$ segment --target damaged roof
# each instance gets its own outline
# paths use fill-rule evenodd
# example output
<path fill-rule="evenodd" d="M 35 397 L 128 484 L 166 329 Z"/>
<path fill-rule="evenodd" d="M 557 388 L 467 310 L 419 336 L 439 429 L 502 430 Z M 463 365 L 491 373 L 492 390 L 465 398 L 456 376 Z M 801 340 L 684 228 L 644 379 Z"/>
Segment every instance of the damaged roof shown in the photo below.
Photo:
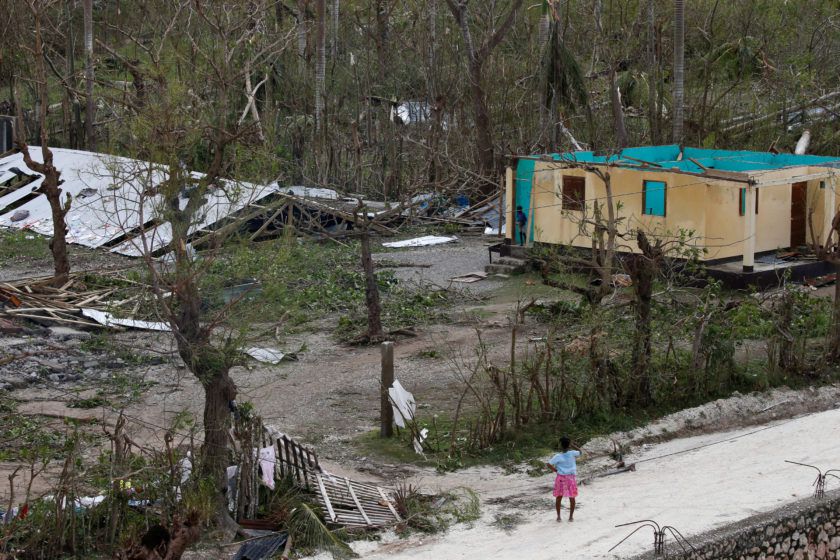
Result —
<path fill-rule="evenodd" d="M 139 256 L 146 250 L 153 252 L 166 247 L 171 242 L 171 229 L 168 223 L 157 223 L 157 208 L 163 201 L 154 188 L 166 178 L 166 168 L 137 160 L 104 154 L 65 149 L 52 148 L 54 164 L 61 173 L 61 190 L 73 196 L 72 205 L 66 217 L 69 242 L 93 248 L 104 247 L 121 254 Z M 0 227 L 26 229 L 51 237 L 53 227 L 50 207 L 46 197 L 36 192 L 44 179 L 25 165 L 22 154 L 16 153 L 0 159 Z M 190 232 L 207 229 L 236 212 L 273 194 L 301 188 L 295 187 L 281 187 L 275 183 L 265 185 L 237 182 L 228 182 L 208 193 Z M 20 172 L 38 176 L 33 180 L 7 193 L 1 186 L 19 176 Z M 29 150 L 33 160 L 42 161 L 41 147 L 31 146 Z M 182 207 L 186 205 L 188 196 L 181 196 Z M 201 174 L 193 173 L 193 177 L 200 178 Z"/>
<path fill-rule="evenodd" d="M 599 155 L 591 151 L 579 151 L 551 154 L 547 156 L 557 161 L 562 161 L 611 165 L 630 168 L 644 167 L 650 171 L 660 170 L 664 171 L 677 170 L 682 172 L 703 174 L 707 169 L 743 173 L 774 170 L 792 167 L 809 166 L 840 167 L 840 156 L 831 156 L 805 155 L 737 150 L 724 150 L 684 147 L 674 145 L 648 146 L 625 148 L 616 154 L 608 155 Z M 529 156 L 528 159 L 537 158 L 542 156 Z"/>

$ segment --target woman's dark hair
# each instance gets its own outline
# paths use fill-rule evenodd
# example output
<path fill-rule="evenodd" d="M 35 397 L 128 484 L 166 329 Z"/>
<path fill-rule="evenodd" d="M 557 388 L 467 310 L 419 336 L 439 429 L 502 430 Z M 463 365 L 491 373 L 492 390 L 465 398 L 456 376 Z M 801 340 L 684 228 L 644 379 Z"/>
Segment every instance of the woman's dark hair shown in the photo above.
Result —
<path fill-rule="evenodd" d="M 561 437 L 560 442 L 563 451 L 564 451 L 568 450 L 570 446 L 570 439 L 568 436 L 565 436 Z"/>
<path fill-rule="evenodd" d="M 518 211 L 521 211 L 522 210 L 522 206 L 520 205 L 518 205 L 517 208 Z"/>

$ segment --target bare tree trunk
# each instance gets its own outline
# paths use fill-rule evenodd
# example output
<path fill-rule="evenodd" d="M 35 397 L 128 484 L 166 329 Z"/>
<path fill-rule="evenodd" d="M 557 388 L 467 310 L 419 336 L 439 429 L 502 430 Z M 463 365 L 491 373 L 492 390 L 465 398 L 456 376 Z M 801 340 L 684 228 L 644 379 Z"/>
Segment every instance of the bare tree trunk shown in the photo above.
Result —
<path fill-rule="evenodd" d="M 684 0 L 675 0 L 674 43 L 674 74 L 672 139 L 673 143 L 682 144 L 683 140 L 684 108 L 684 52 L 685 30 Z"/>
<path fill-rule="evenodd" d="M 444 107 L 443 96 L 439 95 L 437 75 L 438 70 L 437 57 L 437 0 L 429 0 L 428 10 L 429 42 L 427 66 L 431 124 L 429 146 L 430 146 L 429 159 L 428 180 L 433 189 L 439 180 L 439 154 L 438 147 L 442 130 L 442 112 Z"/>
<path fill-rule="evenodd" d="M 486 94 L 483 86 L 482 63 L 474 59 L 470 64 L 469 73 L 474 115 L 474 122 L 476 130 L 476 165 L 481 175 L 488 175 L 493 172 L 495 165 L 495 155 L 491 120 L 486 101 Z"/>
<path fill-rule="evenodd" d="M 840 281 L 835 282 L 835 288 L 832 315 L 832 319 L 828 349 L 828 355 L 832 362 L 840 361 Z M 840 262 L 834 262 L 835 273 L 840 279 Z"/>
<path fill-rule="evenodd" d="M 306 20 L 306 8 L 308 4 L 308 0 L 298 0 L 297 5 L 297 42 L 298 54 L 301 59 L 306 59 L 306 54 L 308 38 L 308 32 Z"/>
<path fill-rule="evenodd" d="M 783 371 L 790 372 L 797 370 L 797 358 L 795 344 L 795 339 L 791 330 L 793 322 L 794 304 L 793 295 L 788 284 L 786 282 L 781 295 L 781 299 L 775 309 L 777 315 L 775 323 L 779 343 L 778 346 L 778 359 L 777 364 Z"/>
<path fill-rule="evenodd" d="M 495 159 L 492 124 L 483 83 L 483 67 L 492 52 L 511 28 L 515 15 L 525 0 L 514 0 L 504 20 L 480 46 L 475 45 L 470 27 L 466 0 L 446 0 L 449 7 L 461 31 L 467 63 L 473 106 L 476 147 L 475 157 L 478 170 L 484 176 L 494 176 Z M 494 180 L 488 180 L 481 185 L 486 194 L 491 194 L 496 189 Z"/>
<path fill-rule="evenodd" d="M 624 148 L 628 145 L 628 141 L 622 104 L 620 94 L 620 90 L 616 78 L 615 66 L 611 66 L 609 74 L 610 95 L 616 138 L 616 144 L 618 148 Z"/>
<path fill-rule="evenodd" d="M 324 97 L 325 93 L 326 49 L 326 0 L 316 0 L 316 59 L 315 82 L 315 120 L 317 132 L 321 133 L 323 129 Z"/>
<path fill-rule="evenodd" d="M 651 354 L 651 310 L 653 295 L 653 288 L 658 262 L 661 256 L 661 249 L 657 246 L 651 246 L 643 232 L 639 230 L 636 235 L 642 254 L 631 255 L 628 259 L 626 269 L 633 281 L 633 287 L 635 295 L 634 307 L 635 323 L 631 361 L 632 373 L 636 387 L 634 398 L 639 404 L 646 404 L 652 401 L 652 387 L 649 370 Z"/>
<path fill-rule="evenodd" d="M 604 37 L 602 20 L 603 10 L 602 0 L 594 0 L 593 11 L 593 16 L 595 27 L 595 40 L 593 45 L 592 56 L 589 74 L 594 74 L 599 60 L 600 44 Z"/>
<path fill-rule="evenodd" d="M 330 43 L 331 45 L 331 54 L 333 61 L 336 61 L 338 54 L 338 40 L 339 34 L 340 12 L 340 0 L 332 0 L 331 12 L 332 24 Z"/>
<path fill-rule="evenodd" d="M 658 77 L 656 51 L 655 16 L 655 0 L 648 0 L 647 7 L 647 32 L 648 37 L 647 50 L 648 78 L 648 115 L 651 143 L 655 145 L 659 144 L 658 102 L 657 97 L 657 89 Z"/>
<path fill-rule="evenodd" d="M 77 149 L 79 145 L 78 137 L 80 132 L 76 125 L 75 117 L 79 115 L 78 101 L 68 88 L 64 87 L 64 93 L 65 103 L 69 114 L 65 119 L 65 129 L 66 145 L 71 148 Z M 75 38 L 72 14 L 69 2 L 65 2 L 65 12 L 68 22 L 66 30 L 66 51 L 65 55 L 66 67 L 66 78 L 67 83 L 73 83 L 75 71 Z"/>
<path fill-rule="evenodd" d="M 86 146 L 89 151 L 95 151 L 94 125 L 95 111 L 95 107 L 93 93 L 94 80 L 93 57 L 93 25 L 92 6 L 93 0 L 83 0 L 84 22 L 85 64 L 86 100 L 85 130 L 86 138 Z"/>
<path fill-rule="evenodd" d="M 56 287 L 66 283 L 69 276 L 70 266 L 67 251 L 66 233 L 67 235 L 66 215 L 70 208 L 72 199 L 68 192 L 64 204 L 62 204 L 61 173 L 53 164 L 53 154 L 50 149 L 46 123 L 46 116 L 49 104 L 45 56 L 42 34 L 41 12 L 33 5 L 34 27 L 34 48 L 32 52 L 34 57 L 36 78 L 36 88 L 40 109 L 38 117 L 42 162 L 37 162 L 32 159 L 22 127 L 15 127 L 16 145 L 23 155 L 24 163 L 32 170 L 40 173 L 45 177 L 37 191 L 45 195 L 50 206 L 53 225 L 53 236 L 49 244 L 50 249 L 53 256 L 54 272 L 53 282 Z M 16 94 L 15 104 L 17 108 L 19 122 L 24 122 L 20 97 Z"/>
<path fill-rule="evenodd" d="M 549 128 L 549 116 L 551 113 L 549 96 L 545 92 L 546 88 L 547 76 L 545 69 L 542 69 L 540 78 L 537 82 L 540 88 L 539 95 L 539 108 L 540 112 L 539 131 L 539 140 L 541 144 L 545 135 Z M 549 8 L 549 0 L 543 0 L 541 17 L 539 21 L 538 36 L 538 51 L 540 60 L 545 60 L 545 56 L 550 36 L 551 18 L 551 12 Z"/>

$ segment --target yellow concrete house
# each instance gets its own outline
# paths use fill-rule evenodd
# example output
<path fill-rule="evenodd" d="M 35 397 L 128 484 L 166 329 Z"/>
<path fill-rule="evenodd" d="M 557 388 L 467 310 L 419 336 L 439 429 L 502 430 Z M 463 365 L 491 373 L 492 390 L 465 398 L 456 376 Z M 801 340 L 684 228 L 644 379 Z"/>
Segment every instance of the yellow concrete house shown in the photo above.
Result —
<path fill-rule="evenodd" d="M 582 222 L 593 215 L 597 204 L 605 211 L 607 200 L 606 186 L 599 174 L 609 173 L 613 204 L 617 215 L 622 218 L 620 228 L 628 232 L 641 228 L 654 237 L 676 236 L 681 231 L 691 231 L 691 243 L 704 250 L 700 258 L 710 264 L 717 263 L 745 273 L 777 267 L 775 253 L 790 248 L 796 249 L 823 240 L 840 201 L 835 194 L 840 185 L 840 157 L 689 148 L 668 145 L 624 149 L 615 155 L 600 155 L 584 151 L 518 158 L 514 167 L 508 169 L 506 182 L 507 244 L 553 244 L 585 248 L 591 247 L 590 228 L 581 227 Z M 638 251 L 633 242 L 627 242 L 624 251 Z"/>

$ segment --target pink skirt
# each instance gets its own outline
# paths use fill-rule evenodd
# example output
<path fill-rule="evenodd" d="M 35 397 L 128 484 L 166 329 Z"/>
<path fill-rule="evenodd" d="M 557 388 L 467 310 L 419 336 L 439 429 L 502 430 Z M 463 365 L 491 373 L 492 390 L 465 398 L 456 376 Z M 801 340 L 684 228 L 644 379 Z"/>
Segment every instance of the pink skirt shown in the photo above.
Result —
<path fill-rule="evenodd" d="M 553 497 L 568 497 L 573 498 L 578 496 L 578 490 L 575 475 L 560 475 L 558 474 L 555 479 L 553 493 Z"/>

